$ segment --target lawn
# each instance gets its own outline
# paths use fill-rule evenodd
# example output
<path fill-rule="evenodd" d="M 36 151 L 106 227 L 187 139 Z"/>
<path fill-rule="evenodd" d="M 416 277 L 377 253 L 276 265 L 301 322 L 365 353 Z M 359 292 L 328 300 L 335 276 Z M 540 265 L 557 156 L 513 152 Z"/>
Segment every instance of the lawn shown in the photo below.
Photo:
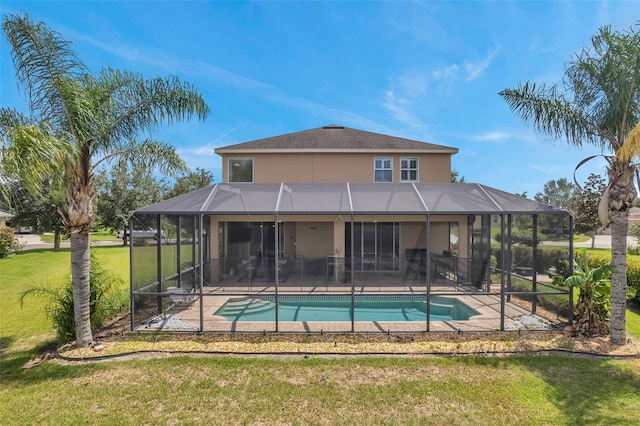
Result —
<path fill-rule="evenodd" d="M 180 356 L 95 363 L 66 363 L 56 360 L 25 371 L 21 367 L 43 347 L 54 342 L 54 334 L 44 312 L 44 302 L 33 298 L 22 308 L 16 303 L 19 293 L 33 284 L 60 285 L 69 274 L 69 251 L 32 250 L 0 260 L 0 383 L 0 424 L 309 424 L 539 424 L 637 424 L 637 414 L 640 410 L 640 359 L 608 360 L 554 356 L 522 356 L 503 358 L 464 356 L 451 358 L 427 357 L 321 357 L 317 356 L 257 357 L 223 356 L 191 357 Z M 105 267 L 128 279 L 128 247 L 98 247 L 92 249 Z M 640 338 L 640 313 L 630 309 L 628 317 L 628 333 Z"/>
<path fill-rule="evenodd" d="M 102 231 L 91 232 L 91 242 L 104 241 L 122 241 L 117 238 L 115 232 L 107 230 L 100 230 Z M 50 233 L 46 233 L 41 236 L 41 240 L 46 243 L 54 243 L 54 235 Z"/>

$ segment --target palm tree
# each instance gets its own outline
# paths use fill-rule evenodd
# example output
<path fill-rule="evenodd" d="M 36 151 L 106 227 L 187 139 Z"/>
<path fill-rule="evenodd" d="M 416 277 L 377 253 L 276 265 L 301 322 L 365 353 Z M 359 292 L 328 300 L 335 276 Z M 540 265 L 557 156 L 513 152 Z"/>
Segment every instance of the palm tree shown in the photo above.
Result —
<path fill-rule="evenodd" d="M 565 66 L 565 74 L 561 83 L 551 85 L 528 83 L 521 84 L 515 89 L 506 89 L 499 93 L 505 100 L 513 112 L 527 122 L 531 122 L 536 130 L 579 147 L 585 144 L 591 144 L 615 155 L 608 157 L 608 184 L 602 198 L 602 203 L 611 225 L 612 242 L 611 310 L 610 339 L 613 344 L 626 344 L 626 300 L 627 290 L 626 267 L 626 239 L 628 228 L 628 210 L 632 207 L 636 194 L 634 179 L 636 167 L 633 154 L 637 154 L 637 148 L 623 148 L 632 130 L 640 121 L 640 34 L 637 27 L 621 32 L 613 32 L 609 26 L 600 28 L 597 34 L 592 37 L 592 47 L 584 50 Z M 626 146 L 634 145 L 630 139 Z"/>
<path fill-rule="evenodd" d="M 67 142 L 67 147 L 59 158 L 51 157 L 49 164 L 35 163 L 29 168 L 47 171 L 61 167 L 64 178 L 65 202 L 59 212 L 71 235 L 71 263 L 76 330 L 76 345 L 83 348 L 93 342 L 89 313 L 90 232 L 94 224 L 93 200 L 95 195 L 93 171 L 102 162 L 119 161 L 156 167 L 163 173 L 172 173 L 184 169 L 184 164 L 172 147 L 151 139 L 137 140 L 138 134 L 143 131 L 150 133 L 163 123 L 171 123 L 196 116 L 202 120 L 207 117 L 209 110 L 202 97 L 194 88 L 175 77 L 145 79 L 138 74 L 105 68 L 94 77 L 71 48 L 71 44 L 58 33 L 47 28 L 44 23 L 31 21 L 28 16 L 9 15 L 4 18 L 3 28 L 12 49 L 12 57 L 18 81 L 25 90 L 30 106 L 31 117 L 22 121 L 15 119 L 20 116 L 15 110 L 3 109 L 0 114 L 2 134 L 10 136 L 2 141 L 8 145 L 18 142 L 11 135 L 20 133 L 21 129 L 32 127 L 34 123 L 46 123 L 42 127 L 47 138 L 34 137 L 32 143 L 41 146 L 49 146 L 50 140 Z"/>

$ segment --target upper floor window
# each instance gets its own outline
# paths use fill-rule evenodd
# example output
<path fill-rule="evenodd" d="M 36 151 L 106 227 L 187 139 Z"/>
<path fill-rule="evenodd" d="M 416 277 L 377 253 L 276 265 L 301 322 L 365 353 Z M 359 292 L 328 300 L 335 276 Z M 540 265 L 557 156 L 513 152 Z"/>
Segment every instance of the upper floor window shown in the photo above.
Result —
<path fill-rule="evenodd" d="M 392 158 L 382 157 L 375 157 L 374 162 L 374 182 L 392 182 Z"/>
<path fill-rule="evenodd" d="M 401 182 L 418 182 L 418 158 L 400 158 L 400 172 Z"/>
<path fill-rule="evenodd" d="M 230 158 L 228 161 L 228 175 L 229 177 L 228 182 L 253 182 L 253 158 Z"/>

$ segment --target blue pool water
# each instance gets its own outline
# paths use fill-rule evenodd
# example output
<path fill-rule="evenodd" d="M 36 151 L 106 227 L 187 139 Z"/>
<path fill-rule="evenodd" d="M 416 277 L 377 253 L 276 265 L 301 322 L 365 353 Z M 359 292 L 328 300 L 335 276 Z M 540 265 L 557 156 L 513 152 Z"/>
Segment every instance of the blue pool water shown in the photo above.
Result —
<path fill-rule="evenodd" d="M 351 321 L 351 298 L 343 296 L 280 296 L 278 302 L 279 321 Z M 424 297 L 398 296 L 355 296 L 355 321 L 426 321 L 426 302 Z M 213 315 L 222 316 L 231 321 L 275 321 L 275 298 L 271 296 L 230 299 Z M 430 321 L 436 321 L 466 320 L 479 313 L 457 299 L 433 297 L 431 300 Z"/>

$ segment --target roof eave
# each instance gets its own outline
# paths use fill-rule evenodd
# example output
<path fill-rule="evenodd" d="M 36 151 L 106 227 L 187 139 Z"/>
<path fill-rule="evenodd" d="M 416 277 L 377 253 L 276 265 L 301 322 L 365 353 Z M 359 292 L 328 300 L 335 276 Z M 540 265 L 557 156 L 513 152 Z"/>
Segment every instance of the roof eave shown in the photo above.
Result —
<path fill-rule="evenodd" d="M 400 153 L 413 154 L 455 154 L 460 151 L 456 148 L 438 148 L 416 149 L 403 149 L 399 148 L 377 149 L 360 149 L 348 148 L 344 149 L 336 148 L 303 148 L 305 149 L 278 148 L 246 149 L 218 148 L 213 151 L 218 155 L 237 154 L 242 154 L 246 155 L 253 154 L 278 154 L 293 153 L 297 154 L 304 153 L 338 153 L 342 154 L 347 153 L 392 153 L 396 154 Z"/>

